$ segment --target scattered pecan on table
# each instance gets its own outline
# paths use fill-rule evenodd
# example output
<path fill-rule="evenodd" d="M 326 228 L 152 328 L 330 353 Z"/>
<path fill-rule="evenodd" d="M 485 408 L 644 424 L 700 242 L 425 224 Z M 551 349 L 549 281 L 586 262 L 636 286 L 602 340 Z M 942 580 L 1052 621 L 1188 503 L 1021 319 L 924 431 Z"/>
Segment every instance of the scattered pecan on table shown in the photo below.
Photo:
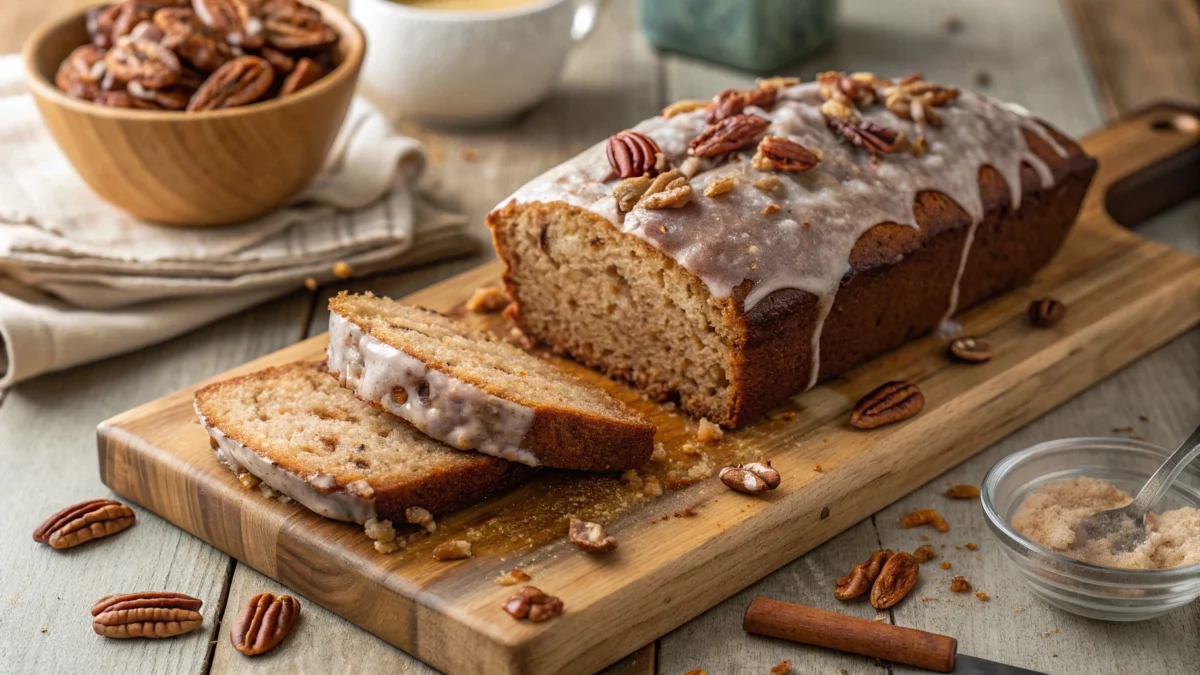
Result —
<path fill-rule="evenodd" d="M 298 600 L 286 594 L 278 596 L 271 593 L 262 593 L 253 597 L 239 613 L 230 629 L 230 640 L 235 649 L 248 656 L 261 655 L 271 650 L 283 641 L 291 631 L 299 617 L 301 606 Z"/>
<path fill-rule="evenodd" d="M 130 507 L 112 500 L 90 500 L 66 508 L 54 514 L 39 526 L 32 535 L 35 540 L 57 549 L 63 549 L 75 546 L 91 540 L 109 536 L 132 526 L 136 521 L 136 516 Z"/>
<path fill-rule="evenodd" d="M 132 638 L 167 638 L 177 636 L 194 630 L 202 624 L 203 618 L 199 611 L 203 601 L 181 593 L 165 592 L 140 592 L 136 593 L 111 595 L 100 599 L 92 608 L 93 631 L 104 637 L 123 639 Z"/>

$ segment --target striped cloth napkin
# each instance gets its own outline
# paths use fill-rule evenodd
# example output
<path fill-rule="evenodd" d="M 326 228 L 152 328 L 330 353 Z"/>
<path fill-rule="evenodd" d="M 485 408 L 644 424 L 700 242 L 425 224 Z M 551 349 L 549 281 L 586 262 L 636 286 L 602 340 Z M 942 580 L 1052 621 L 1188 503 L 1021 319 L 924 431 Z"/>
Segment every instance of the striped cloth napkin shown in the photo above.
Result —
<path fill-rule="evenodd" d="M 475 247 L 462 216 L 441 210 L 420 197 L 414 188 L 426 162 L 419 142 L 397 134 L 383 116 L 362 98 L 355 99 L 323 170 L 311 186 L 293 202 L 256 221 L 221 228 L 171 228 L 140 222 L 102 201 L 83 183 L 43 126 L 32 97 L 27 93 L 19 55 L 0 56 L 0 344 L 0 388 L 42 373 L 89 362 L 158 342 L 297 288 L 310 278 L 323 282 L 333 279 L 335 263 L 345 262 L 354 275 L 419 264 L 467 252 Z"/>

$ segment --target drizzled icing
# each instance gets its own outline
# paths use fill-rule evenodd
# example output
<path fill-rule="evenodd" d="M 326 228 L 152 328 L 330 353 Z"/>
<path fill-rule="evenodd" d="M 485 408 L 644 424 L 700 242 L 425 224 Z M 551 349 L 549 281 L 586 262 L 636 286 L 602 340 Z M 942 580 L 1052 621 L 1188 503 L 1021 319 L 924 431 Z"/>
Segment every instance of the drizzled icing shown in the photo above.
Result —
<path fill-rule="evenodd" d="M 879 223 L 890 222 L 917 229 L 912 207 L 919 192 L 929 190 L 945 193 L 972 218 L 952 291 L 946 301 L 946 319 L 957 310 L 958 292 L 978 223 L 982 221 L 985 208 L 977 176 L 982 165 L 991 166 L 1007 181 L 1014 210 L 1021 204 L 1021 164 L 1032 166 L 1045 189 L 1055 181 L 1048 166 L 1029 149 L 1021 130 L 1032 131 L 1065 158 L 1067 152 L 1024 110 L 966 90 L 953 102 L 937 109 L 942 128 L 924 127 L 896 117 L 879 104 L 860 111 L 862 117 L 903 133 L 909 140 L 924 134 L 927 150 L 919 156 L 904 151 L 886 155 L 875 167 L 868 153 L 841 140 L 827 126 L 819 108 L 823 100 L 816 82 L 783 89 L 770 112 L 750 105 L 744 112 L 770 119 L 769 135 L 784 136 L 820 154 L 821 163 L 806 173 L 779 173 L 780 186 L 769 192 L 751 187 L 753 182 L 769 174 L 752 169 L 749 159 L 756 145 L 747 146 L 736 158 L 701 161 L 700 170 L 690 181 L 695 192 L 690 205 L 680 209 L 618 211 L 612 191 L 615 181 L 601 143 L 531 181 L 511 196 L 517 203 L 563 201 L 592 211 L 657 248 L 702 280 L 715 298 L 726 298 L 745 280 L 753 283 L 743 305 L 747 312 L 766 296 L 780 289 L 800 289 L 818 297 L 819 316 L 813 334 L 811 387 L 819 371 L 819 340 L 842 279 L 850 270 L 850 253 L 860 236 Z M 707 127 L 702 109 L 668 118 L 655 117 L 633 128 L 654 139 L 674 167 L 687 160 L 688 142 Z M 729 176 L 738 184 L 734 191 L 717 198 L 700 197 L 705 184 Z M 781 208 L 769 216 L 761 212 L 771 203 Z"/>

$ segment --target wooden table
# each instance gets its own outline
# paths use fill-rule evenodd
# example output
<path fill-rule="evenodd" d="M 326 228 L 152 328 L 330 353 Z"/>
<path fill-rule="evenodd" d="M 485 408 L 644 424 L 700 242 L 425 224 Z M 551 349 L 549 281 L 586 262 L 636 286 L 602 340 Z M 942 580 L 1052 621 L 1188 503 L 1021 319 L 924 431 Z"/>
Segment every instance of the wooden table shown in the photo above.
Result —
<path fill-rule="evenodd" d="M 324 330 L 327 297 L 344 287 L 400 296 L 480 263 L 492 255 L 484 243 L 476 256 L 309 292 L 303 289 L 153 348 L 29 381 L 0 396 L 0 543 L 0 672 L 421 672 L 431 669 L 309 601 L 289 642 L 268 656 L 250 659 L 231 650 L 228 623 L 251 594 L 284 588 L 150 514 L 139 511 L 139 525 L 112 541 L 55 554 L 30 540 L 31 531 L 44 516 L 70 502 L 107 495 L 96 472 L 94 426 L 111 415 Z M 762 595 L 875 618 L 868 604 L 841 604 L 832 597 L 833 581 L 879 546 L 913 550 L 918 535 L 899 529 L 900 516 L 915 508 L 937 506 L 954 526 L 950 534 L 932 537 L 941 557 L 992 598 L 988 603 L 947 590 L 948 573 L 928 575 L 911 599 L 888 611 L 881 620 L 954 635 L 964 652 L 1053 673 L 1189 672 L 1200 659 L 1200 603 L 1152 621 L 1127 626 L 1082 620 L 1039 603 L 1025 590 L 987 533 L 977 503 L 948 501 L 940 494 L 947 483 L 979 483 L 988 467 L 1005 454 L 1043 440 L 1078 435 L 1135 435 L 1167 446 L 1178 442 L 1200 419 L 1200 334 L 1189 332 L 960 466 L 615 665 L 611 672 L 676 674 L 703 667 L 710 673 L 761 673 L 789 658 L 800 673 L 882 673 L 871 661 L 744 635 L 740 617 L 751 596 Z M 1108 116 L 1157 96 L 1200 100 L 1197 72 L 1200 17 L 1188 0 L 1140 2 L 1137 16 L 1123 15 L 1103 0 L 1010 0 L 923 0 L 902 14 L 881 0 L 844 0 L 841 36 L 836 48 L 791 69 L 801 77 L 832 68 L 894 74 L 922 70 L 930 79 L 980 87 L 1000 98 L 1020 102 L 1075 135 L 1097 126 Z M 508 130 L 446 134 L 402 125 L 427 142 L 432 163 L 425 186 L 436 198 L 467 213 L 483 241 L 483 214 L 529 177 L 677 99 L 704 97 L 725 86 L 746 86 L 750 76 L 653 51 L 637 33 L 630 1 L 613 0 L 591 39 L 571 58 L 560 92 Z M 88 608 L 102 594 L 145 589 L 173 589 L 204 599 L 204 628 L 174 640 L 117 642 L 100 639 L 89 630 Z M 1196 199 L 1138 227 L 1142 233 L 1200 255 L 1200 202 Z M 79 0 L 0 0 L 7 21 L 0 28 L 0 49 L 14 51 L 32 26 Z M 881 664 L 891 674 L 910 669 Z"/>

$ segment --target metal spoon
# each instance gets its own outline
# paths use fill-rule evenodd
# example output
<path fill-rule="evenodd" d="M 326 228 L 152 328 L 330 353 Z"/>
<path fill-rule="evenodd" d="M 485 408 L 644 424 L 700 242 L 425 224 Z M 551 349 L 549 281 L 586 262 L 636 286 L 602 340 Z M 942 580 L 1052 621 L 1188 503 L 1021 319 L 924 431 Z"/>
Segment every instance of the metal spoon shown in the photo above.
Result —
<path fill-rule="evenodd" d="M 1077 525 L 1072 549 L 1080 547 L 1090 540 L 1110 538 L 1112 552 L 1128 552 L 1138 547 L 1146 538 L 1145 517 L 1167 492 L 1182 470 L 1200 455 L 1200 427 L 1198 427 L 1166 460 L 1153 474 L 1131 503 L 1121 508 L 1103 511 L 1086 518 Z"/>

